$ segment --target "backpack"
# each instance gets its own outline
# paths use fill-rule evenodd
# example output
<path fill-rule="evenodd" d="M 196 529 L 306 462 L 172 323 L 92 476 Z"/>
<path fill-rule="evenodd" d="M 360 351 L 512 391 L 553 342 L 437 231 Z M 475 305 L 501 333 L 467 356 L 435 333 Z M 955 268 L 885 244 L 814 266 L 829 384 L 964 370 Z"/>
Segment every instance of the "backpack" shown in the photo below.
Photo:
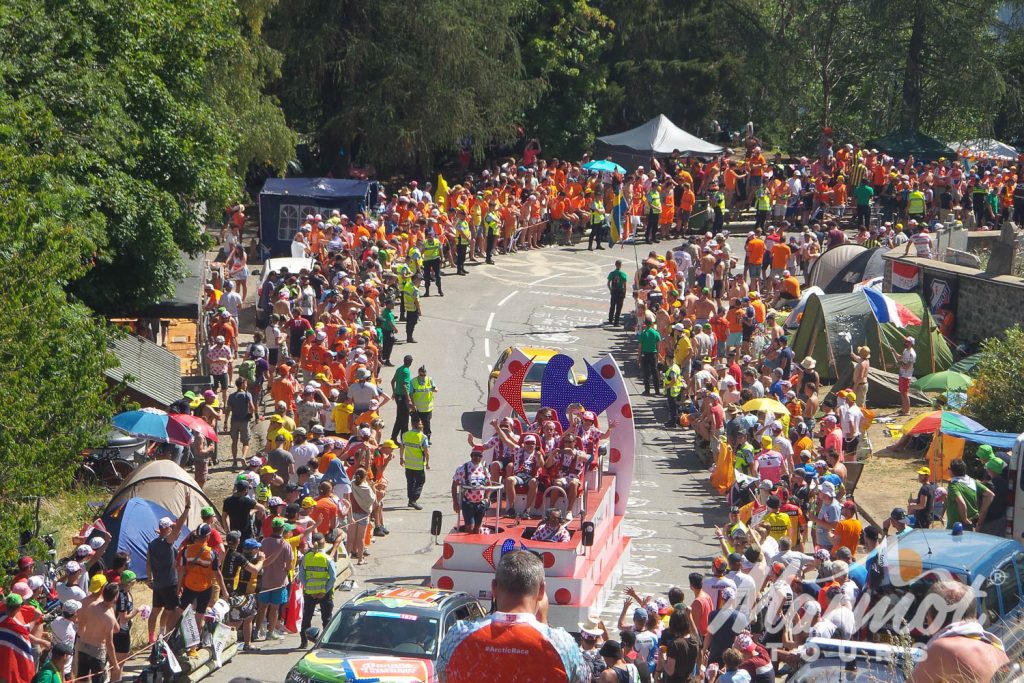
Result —
<path fill-rule="evenodd" d="M 239 364 L 238 370 L 239 376 L 245 379 L 249 382 L 254 382 L 256 378 L 256 364 L 254 360 L 248 359 Z"/>

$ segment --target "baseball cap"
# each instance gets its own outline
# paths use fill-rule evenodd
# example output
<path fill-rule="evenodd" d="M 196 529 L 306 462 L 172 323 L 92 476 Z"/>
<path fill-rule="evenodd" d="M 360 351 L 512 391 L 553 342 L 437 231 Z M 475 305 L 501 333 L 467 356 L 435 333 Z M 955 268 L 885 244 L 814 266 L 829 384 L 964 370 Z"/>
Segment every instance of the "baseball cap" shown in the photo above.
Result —
<path fill-rule="evenodd" d="M 199 515 L 203 518 L 211 517 L 215 515 L 215 509 L 211 506 L 207 506 L 202 508 Z"/>
<path fill-rule="evenodd" d="M 301 508 L 312 508 L 316 506 L 316 501 L 311 497 L 307 496 L 302 499 L 301 504 Z"/>
<path fill-rule="evenodd" d="M 718 556 L 713 559 L 712 565 L 713 569 L 717 571 L 727 568 L 727 562 L 726 557 Z"/>
<path fill-rule="evenodd" d="M 92 576 L 89 582 L 89 593 L 96 593 L 103 589 L 103 587 L 109 582 L 103 573 L 99 573 Z"/>
<path fill-rule="evenodd" d="M 43 578 L 37 575 L 32 576 L 28 577 L 27 582 L 29 587 L 33 592 L 39 589 L 44 585 Z"/>
<path fill-rule="evenodd" d="M 275 474 L 278 470 L 270 465 L 263 465 L 258 472 L 261 474 Z"/>
<path fill-rule="evenodd" d="M 833 484 L 829 482 L 826 482 L 821 484 L 819 489 L 821 493 L 829 496 L 834 498 L 836 493 L 835 488 Z"/>
<path fill-rule="evenodd" d="M 23 604 L 24 600 L 20 595 L 12 593 L 8 595 L 5 599 L 5 604 L 8 608 L 12 608 L 19 607 Z"/>
<path fill-rule="evenodd" d="M 91 557 L 95 552 L 91 546 L 87 544 L 81 544 L 76 548 L 75 552 L 75 556 L 81 558 Z"/>
<path fill-rule="evenodd" d="M 901 507 L 896 507 L 891 511 L 890 516 L 891 520 L 905 523 L 909 523 L 909 519 L 907 513 L 905 509 Z"/>
<path fill-rule="evenodd" d="M 159 520 L 158 525 L 158 530 L 161 530 L 171 528 L 174 524 L 174 520 L 169 517 L 164 517 Z"/>
<path fill-rule="evenodd" d="M 120 578 L 122 584 L 128 583 L 137 579 L 137 576 L 135 572 L 131 570 L 126 570 L 121 573 Z"/>
<path fill-rule="evenodd" d="M 285 518 L 281 517 L 274 517 L 271 523 L 271 527 L 274 529 L 281 529 L 285 527 L 286 523 Z"/>
<path fill-rule="evenodd" d="M 99 550 L 104 544 L 104 540 L 102 538 L 97 536 L 90 539 L 88 543 L 91 548 L 95 551 Z"/>
<path fill-rule="evenodd" d="M 931 475 L 931 471 L 929 467 L 928 466 L 924 466 L 920 468 L 915 472 L 919 475 Z"/>
<path fill-rule="evenodd" d="M 62 602 L 62 612 L 67 616 L 71 616 L 77 613 L 82 607 L 82 603 L 75 599 L 70 599 Z"/>
<path fill-rule="evenodd" d="M 275 507 L 286 504 L 285 502 L 281 497 L 277 496 L 272 496 L 267 503 L 269 507 Z"/>
<path fill-rule="evenodd" d="M 208 536 L 211 532 L 211 528 L 209 524 L 202 524 L 197 528 L 195 533 L 197 537 L 201 537 Z"/>
<path fill-rule="evenodd" d="M 252 550 L 260 548 L 261 544 L 258 540 L 250 538 L 251 539 L 246 539 L 243 543 L 243 549 L 248 550 Z"/>
<path fill-rule="evenodd" d="M 57 642 L 51 648 L 51 656 L 61 656 L 68 657 L 73 655 L 74 651 L 72 646 L 63 642 Z M 77 608 L 75 611 L 68 613 L 69 616 L 77 612 Z M 65 613 L 67 613 L 66 608 L 67 603 L 65 603 Z M 71 602 L 78 602 L 76 601 L 68 601 Z"/>
<path fill-rule="evenodd" d="M 76 561 L 72 560 L 65 563 L 65 570 L 68 575 L 73 574 L 82 570 L 81 564 Z"/>
<path fill-rule="evenodd" d="M 26 569 L 29 567 L 33 566 L 35 562 L 34 559 L 28 556 L 25 556 L 19 559 L 18 564 L 19 569 Z"/>

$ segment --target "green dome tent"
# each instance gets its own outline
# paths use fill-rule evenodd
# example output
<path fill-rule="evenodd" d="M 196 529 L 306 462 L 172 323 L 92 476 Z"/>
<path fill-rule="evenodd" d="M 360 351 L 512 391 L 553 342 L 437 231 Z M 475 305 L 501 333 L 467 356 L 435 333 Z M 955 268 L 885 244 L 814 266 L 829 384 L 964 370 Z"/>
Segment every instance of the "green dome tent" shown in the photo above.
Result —
<path fill-rule="evenodd" d="M 906 307 L 925 323 L 921 326 L 910 326 L 900 328 L 890 323 L 878 324 L 864 294 L 860 291 L 847 294 L 817 295 L 809 297 L 791 344 L 797 363 L 808 356 L 815 358 L 817 371 L 825 383 L 850 375 L 852 368 L 851 351 L 864 344 L 871 349 L 871 367 L 894 373 L 898 370 L 894 354 L 902 353 L 904 336 L 914 337 L 917 356 L 915 371 L 917 377 L 947 369 L 952 365 L 952 353 L 947 343 L 938 330 L 920 295 L 913 293 L 885 294 Z"/>

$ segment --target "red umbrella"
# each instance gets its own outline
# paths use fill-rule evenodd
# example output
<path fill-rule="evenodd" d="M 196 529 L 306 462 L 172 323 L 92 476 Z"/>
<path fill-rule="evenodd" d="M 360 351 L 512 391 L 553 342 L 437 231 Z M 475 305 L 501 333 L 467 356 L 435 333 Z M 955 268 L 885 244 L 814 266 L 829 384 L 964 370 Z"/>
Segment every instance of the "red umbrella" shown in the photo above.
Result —
<path fill-rule="evenodd" d="M 215 429 L 200 417 L 189 414 L 183 414 L 171 413 L 170 418 L 176 422 L 194 431 L 198 432 L 208 439 L 214 442 L 218 442 L 218 435 Z"/>

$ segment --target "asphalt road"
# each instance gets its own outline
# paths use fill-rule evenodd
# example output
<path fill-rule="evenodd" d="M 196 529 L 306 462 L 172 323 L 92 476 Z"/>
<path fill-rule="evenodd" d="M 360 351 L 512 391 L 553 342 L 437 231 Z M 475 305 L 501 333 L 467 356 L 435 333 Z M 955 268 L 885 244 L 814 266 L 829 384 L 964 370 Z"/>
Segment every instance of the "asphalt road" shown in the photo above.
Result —
<path fill-rule="evenodd" d="M 625 530 L 633 537 L 632 556 L 623 581 L 645 593 L 664 593 L 671 585 L 685 585 L 689 571 L 708 571 L 710 557 L 716 552 L 711 526 L 724 522 L 723 505 L 706 487 L 707 473 L 691 451 L 689 433 L 663 429 L 668 414 L 662 397 L 643 397 L 632 334 L 603 324 L 607 317 L 606 275 L 619 258 L 630 277 L 635 271 L 634 248 L 589 252 L 584 248 L 551 248 L 499 258 L 495 266 L 471 265 L 469 277 L 444 277 L 445 298 L 424 298 L 425 314 L 416 331 L 417 344 L 397 346 L 392 358 L 397 362 L 407 353 L 414 355 L 414 368 L 424 363 L 439 389 L 435 399 L 431 464 L 420 512 L 405 507 L 404 482 L 399 469 L 392 474 L 394 492 L 386 502 L 385 520 L 392 534 L 374 542 L 366 565 L 357 569 L 357 588 L 388 583 L 424 585 L 440 552 L 429 532 L 431 510 L 445 513 L 445 530 L 455 522 L 450 500 L 451 472 L 467 459 L 466 431 L 480 435 L 489 371 L 501 350 L 511 345 L 556 347 L 581 362 L 612 353 L 624 369 L 630 387 L 638 437 L 636 466 Z M 209 680 L 220 683 L 242 675 L 266 681 L 283 681 L 289 668 L 300 658 L 296 636 L 280 641 L 259 643 L 262 651 L 238 656 Z M 605 608 L 604 617 L 610 628 L 622 602 L 614 601 Z M 635 253 L 641 259 L 649 249 L 640 244 Z M 336 605 L 346 600 L 346 593 L 337 593 Z M 385 407 L 386 418 L 393 418 L 393 407 Z"/>

